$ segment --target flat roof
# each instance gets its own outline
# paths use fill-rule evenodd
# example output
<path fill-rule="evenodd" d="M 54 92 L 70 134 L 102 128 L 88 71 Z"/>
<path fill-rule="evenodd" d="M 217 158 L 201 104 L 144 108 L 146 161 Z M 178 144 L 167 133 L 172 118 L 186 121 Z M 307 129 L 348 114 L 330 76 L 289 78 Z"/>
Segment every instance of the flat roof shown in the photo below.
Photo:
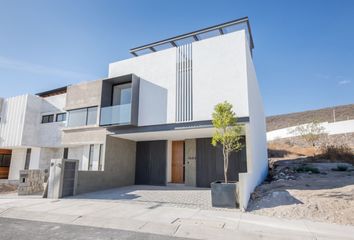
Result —
<path fill-rule="evenodd" d="M 67 86 L 63 86 L 65 87 L 62 87 L 54 89 L 51 90 L 38 93 L 34 94 L 41 97 L 47 97 L 61 94 L 66 93 L 67 89 Z"/>
<path fill-rule="evenodd" d="M 250 46 L 251 51 L 254 47 L 253 39 L 250 26 L 248 17 L 245 17 L 234 20 L 220 24 L 205 28 L 166 39 L 155 42 L 137 47 L 130 49 L 130 53 L 135 56 L 138 56 L 162 50 L 169 48 L 176 47 L 189 43 L 196 41 L 202 40 L 208 38 L 218 36 L 243 29 L 245 28 L 248 33 Z"/>

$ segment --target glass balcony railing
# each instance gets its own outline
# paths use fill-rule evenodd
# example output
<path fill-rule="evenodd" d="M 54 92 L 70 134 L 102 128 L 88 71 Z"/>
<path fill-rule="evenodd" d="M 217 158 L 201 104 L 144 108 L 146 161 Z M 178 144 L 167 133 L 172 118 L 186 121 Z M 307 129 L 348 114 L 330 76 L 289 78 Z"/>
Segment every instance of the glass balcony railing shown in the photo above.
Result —
<path fill-rule="evenodd" d="M 112 106 L 104 107 L 101 108 L 100 121 L 100 125 L 125 125 L 130 124 L 131 118 L 131 104 L 124 104 L 122 105 L 116 105 Z"/>

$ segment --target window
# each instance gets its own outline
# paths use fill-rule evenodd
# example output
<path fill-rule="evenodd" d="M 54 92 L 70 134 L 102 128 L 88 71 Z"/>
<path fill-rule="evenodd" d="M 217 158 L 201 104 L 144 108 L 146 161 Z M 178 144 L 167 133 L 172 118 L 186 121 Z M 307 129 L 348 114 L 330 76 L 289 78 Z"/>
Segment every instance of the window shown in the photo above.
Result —
<path fill-rule="evenodd" d="M 42 118 L 42 123 L 50 123 L 54 121 L 54 114 L 49 114 L 51 115 L 43 115 Z"/>
<path fill-rule="evenodd" d="M 123 84 L 115 85 L 113 88 L 113 94 L 112 101 L 112 105 L 120 105 L 129 104 L 131 103 L 132 93 L 131 83 L 125 83 L 127 84 Z"/>
<path fill-rule="evenodd" d="M 103 144 L 100 144 L 99 149 L 99 156 L 98 169 L 99 171 L 103 171 L 103 160 L 102 162 L 103 158 L 103 151 L 104 147 L 103 149 Z"/>
<path fill-rule="evenodd" d="M 92 125 L 96 124 L 97 120 L 97 107 L 92 107 L 87 109 L 87 120 L 86 125 Z"/>
<path fill-rule="evenodd" d="M 10 167 L 11 157 L 11 155 L 9 154 L 0 154 L 0 167 Z"/>
<path fill-rule="evenodd" d="M 58 113 L 56 116 L 56 122 L 62 122 L 66 120 L 66 113 Z"/>
<path fill-rule="evenodd" d="M 73 127 L 89 125 L 95 125 L 97 122 L 97 107 L 88 107 L 90 108 L 85 108 L 73 110 L 68 111 L 68 125 L 69 127 Z"/>
<path fill-rule="evenodd" d="M 24 169 L 26 170 L 29 169 L 30 162 L 31 152 L 31 148 L 28 148 L 26 152 L 26 156 Z"/>
<path fill-rule="evenodd" d="M 93 164 L 94 150 L 94 146 L 95 145 L 91 144 L 89 150 L 89 159 L 88 166 L 88 170 L 92 170 Z"/>
<path fill-rule="evenodd" d="M 63 157 L 64 159 L 68 159 L 68 151 L 69 149 L 68 148 L 64 148 Z"/>

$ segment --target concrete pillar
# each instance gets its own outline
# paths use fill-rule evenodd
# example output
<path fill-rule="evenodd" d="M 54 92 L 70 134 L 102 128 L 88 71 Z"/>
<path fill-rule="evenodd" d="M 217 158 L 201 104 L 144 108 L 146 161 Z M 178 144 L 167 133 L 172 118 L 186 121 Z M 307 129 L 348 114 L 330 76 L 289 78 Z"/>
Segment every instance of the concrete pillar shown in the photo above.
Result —
<path fill-rule="evenodd" d="M 190 186 L 196 186 L 196 140 L 194 139 L 188 139 L 186 140 L 185 141 L 185 185 Z"/>
<path fill-rule="evenodd" d="M 8 179 L 18 181 L 19 179 L 19 171 L 24 169 L 26 157 L 26 153 L 27 149 L 23 148 L 19 149 L 14 149 L 12 150 L 12 154 L 9 173 Z"/>

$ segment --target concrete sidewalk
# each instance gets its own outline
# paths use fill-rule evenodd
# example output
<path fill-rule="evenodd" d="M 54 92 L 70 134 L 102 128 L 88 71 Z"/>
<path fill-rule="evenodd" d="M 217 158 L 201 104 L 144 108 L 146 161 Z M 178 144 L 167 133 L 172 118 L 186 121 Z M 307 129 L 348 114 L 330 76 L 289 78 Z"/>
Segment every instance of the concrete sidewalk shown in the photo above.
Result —
<path fill-rule="evenodd" d="M 163 206 L 157 203 L 121 202 L 110 200 L 61 199 L 57 200 L 34 198 L 20 198 L 8 196 L 0 198 L 0 217 L 39 221 L 69 224 L 116 229 L 180 237 L 199 239 L 318 239 L 354 239 L 354 227 L 306 221 L 296 221 L 265 217 L 234 211 L 217 211 Z"/>

